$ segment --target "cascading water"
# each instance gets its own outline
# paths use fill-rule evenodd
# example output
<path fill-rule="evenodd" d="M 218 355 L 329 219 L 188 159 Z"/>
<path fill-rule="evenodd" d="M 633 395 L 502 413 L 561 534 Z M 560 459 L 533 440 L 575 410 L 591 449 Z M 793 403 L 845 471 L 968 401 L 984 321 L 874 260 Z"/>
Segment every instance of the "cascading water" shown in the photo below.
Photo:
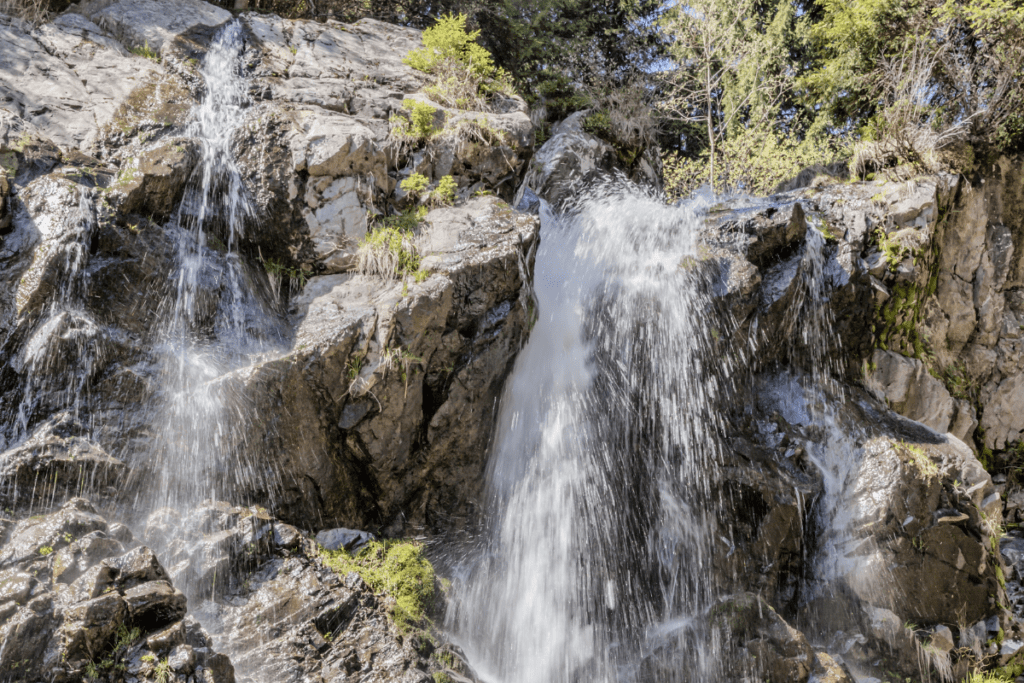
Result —
<path fill-rule="evenodd" d="M 550 681 L 609 681 L 633 676 L 639 659 L 666 630 L 675 631 L 713 602 L 711 552 L 715 523 L 715 482 L 721 427 L 714 405 L 730 369 L 714 352 L 720 335 L 711 303 L 700 284 L 696 235 L 698 218 L 693 208 L 673 208 L 634 194 L 590 197 L 573 216 L 557 218 L 544 207 L 535 279 L 540 316 L 509 380 L 502 404 L 488 478 L 492 515 L 491 541 L 483 557 L 458 586 L 448 620 L 485 679 L 504 683 Z M 713 680 L 718 658 L 709 642 L 693 650 L 692 669 L 685 678 Z"/>
<path fill-rule="evenodd" d="M 237 249 L 252 213 L 231 148 L 232 136 L 243 122 L 247 103 L 247 85 L 242 69 L 243 30 L 238 21 L 227 24 L 213 40 L 201 67 L 207 93 L 195 112 L 189 133 L 202 144 L 201 162 L 186 189 L 184 199 L 170 226 L 178 245 L 178 260 L 173 297 L 162 305 L 167 317 L 162 333 L 162 402 L 157 411 L 155 447 L 137 471 L 152 472 L 153 481 L 141 484 L 139 495 L 150 503 L 149 511 L 164 507 L 177 521 L 167 520 L 172 539 L 195 531 L 187 516 L 204 500 L 234 500 L 236 490 L 263 490 L 272 495 L 271 476 L 262 469 L 245 439 L 251 414 L 233 376 L 259 359 L 272 356 L 280 348 L 279 319 L 269 302 L 267 285 L 247 265 Z M 186 565 L 173 570 L 186 593 L 196 594 L 196 569 L 187 564 L 202 564 L 202 558 L 189 557 L 199 551 L 182 550 L 180 542 L 171 559 Z"/>

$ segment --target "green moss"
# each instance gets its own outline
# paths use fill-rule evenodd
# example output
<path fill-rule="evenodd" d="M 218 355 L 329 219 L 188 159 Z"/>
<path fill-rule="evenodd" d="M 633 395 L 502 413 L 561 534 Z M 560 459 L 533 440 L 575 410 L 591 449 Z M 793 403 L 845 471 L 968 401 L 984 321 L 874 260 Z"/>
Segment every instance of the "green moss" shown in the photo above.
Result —
<path fill-rule="evenodd" d="M 47 556 L 53 553 L 54 549 L 49 546 L 41 546 L 38 551 L 41 556 Z"/>
<path fill-rule="evenodd" d="M 432 676 L 434 683 L 452 683 L 452 680 L 448 674 L 444 672 L 433 672 Z"/>
<path fill-rule="evenodd" d="M 1000 568 L 997 564 L 995 568 L 996 577 L 998 581 L 1000 586 L 1005 590 L 1006 586 L 1006 582 L 1004 573 L 1001 567 Z M 1002 634 L 1002 630 L 1000 628 L 1000 634 Z"/>
<path fill-rule="evenodd" d="M 343 550 L 333 551 L 321 550 L 323 563 L 342 577 L 354 571 L 378 594 L 387 594 L 396 601 L 391 609 L 391 617 L 400 631 L 407 632 L 416 627 L 421 627 L 428 622 L 428 613 L 434 607 L 435 591 L 435 575 L 432 565 L 424 556 L 422 545 L 413 541 L 384 540 L 371 542 L 354 556 Z"/>
<path fill-rule="evenodd" d="M 902 453 L 908 462 L 912 463 L 923 478 L 927 479 L 939 475 L 939 468 L 921 447 L 901 440 L 893 444 L 897 451 Z"/>
<path fill-rule="evenodd" d="M 18 167 L 18 162 L 16 153 L 10 149 L 6 151 L 0 151 L 0 172 L 8 176 L 12 177 L 16 175 Z"/>

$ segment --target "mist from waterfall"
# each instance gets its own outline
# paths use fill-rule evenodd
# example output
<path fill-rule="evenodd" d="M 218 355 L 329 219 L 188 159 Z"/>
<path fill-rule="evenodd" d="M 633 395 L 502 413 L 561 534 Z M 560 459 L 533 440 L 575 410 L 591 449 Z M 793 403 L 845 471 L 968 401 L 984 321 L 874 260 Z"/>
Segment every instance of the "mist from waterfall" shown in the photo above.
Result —
<path fill-rule="evenodd" d="M 730 368 L 715 350 L 721 336 L 710 299 L 701 284 L 697 235 L 699 206 L 670 207 L 634 192 L 618 190 L 586 198 L 573 212 L 557 217 L 545 206 L 534 281 L 540 316 L 505 388 L 487 479 L 492 537 L 481 559 L 457 585 L 448 620 L 484 679 L 504 683 L 548 681 L 613 681 L 629 675 L 664 623 L 684 621 L 708 608 L 714 598 L 711 551 L 715 530 L 716 464 L 719 460 L 721 425 L 714 406 Z M 693 675 L 712 681 L 719 658 L 708 641 L 693 649 Z"/>

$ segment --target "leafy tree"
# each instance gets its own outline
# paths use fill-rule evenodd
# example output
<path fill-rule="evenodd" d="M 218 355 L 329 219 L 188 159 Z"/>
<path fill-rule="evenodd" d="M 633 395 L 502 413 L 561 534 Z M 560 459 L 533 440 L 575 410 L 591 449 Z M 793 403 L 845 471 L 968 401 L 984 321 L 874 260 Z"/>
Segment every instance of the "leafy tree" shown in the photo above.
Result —
<path fill-rule="evenodd" d="M 793 6 L 786 1 L 773 5 L 759 4 L 753 0 L 692 0 L 675 5 L 663 18 L 660 25 L 671 40 L 669 50 L 675 61 L 674 67 L 664 73 L 666 96 L 662 103 L 662 111 L 679 121 L 703 126 L 694 144 L 687 145 L 687 157 L 701 157 L 711 187 L 718 188 L 721 174 L 729 175 L 729 170 L 720 168 L 718 150 L 730 137 L 748 139 L 761 138 L 774 140 L 792 134 L 795 115 L 783 108 L 792 90 L 794 68 L 791 63 L 790 46 L 795 25 Z"/>

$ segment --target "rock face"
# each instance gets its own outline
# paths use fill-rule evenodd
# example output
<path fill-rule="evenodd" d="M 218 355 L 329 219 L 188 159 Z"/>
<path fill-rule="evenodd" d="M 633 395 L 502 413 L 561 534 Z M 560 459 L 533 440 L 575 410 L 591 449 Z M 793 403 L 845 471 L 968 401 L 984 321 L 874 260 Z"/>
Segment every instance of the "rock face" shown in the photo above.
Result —
<path fill-rule="evenodd" d="M 906 622 L 941 629 L 982 623 L 984 645 L 989 621 L 1009 627 L 1003 558 L 995 552 L 1002 522 L 1001 493 L 972 450 L 978 413 L 991 415 L 998 393 L 987 404 L 965 362 L 958 375 L 940 370 L 966 346 L 926 332 L 960 318 L 974 320 L 966 337 L 979 339 L 978 309 L 942 308 L 940 284 L 955 275 L 964 247 L 951 244 L 954 220 L 965 221 L 972 200 L 962 179 L 930 178 L 900 189 L 859 184 L 805 190 L 749 203 L 716 205 L 707 212 L 702 261 L 685 265 L 701 271 L 734 326 L 732 335 L 744 345 L 736 363 L 752 367 L 752 377 L 738 384 L 744 410 L 731 411 L 723 484 L 732 505 L 723 505 L 719 525 L 733 533 L 716 551 L 716 572 L 722 593 L 755 590 L 813 642 L 826 642 L 839 631 L 846 635 L 828 649 L 851 665 L 870 667 L 882 657 L 892 668 L 918 676 L 918 647 L 933 636 L 904 630 Z M 966 265 L 972 286 L 985 276 L 973 262 Z M 801 680 L 808 675 L 807 667 L 787 673 L 785 679 Z"/>
<path fill-rule="evenodd" d="M 236 439 L 280 449 L 278 488 L 251 492 L 278 497 L 281 515 L 322 525 L 395 530 L 466 516 L 480 486 L 496 397 L 528 329 L 529 277 L 538 228 L 536 219 L 517 214 L 497 197 L 469 197 L 480 188 L 511 198 L 533 140 L 532 126 L 521 99 L 494 98 L 489 112 L 464 112 L 437 107 L 438 133 L 426 141 L 394 137 L 406 98 L 427 104 L 425 75 L 402 64 L 403 56 L 421 44 L 418 32 L 368 20 L 352 25 L 292 22 L 253 13 L 241 18 L 251 99 L 232 143 L 253 214 L 259 218 L 242 233 L 239 251 L 257 297 L 281 319 L 271 335 L 288 340 L 283 351 L 223 379 L 259 408 L 260 420 Z M 13 60 L 0 79 L 4 121 L 4 221 L 2 310 L 5 443 L 17 447 L 0 457 L 8 503 L 35 480 L 69 491 L 87 477 L 98 493 L 118 476 L 144 480 L 154 404 L 160 400 L 160 362 L 155 354 L 178 260 L 182 200 L 194 195 L 200 150 L 193 128 L 193 107 L 204 94 L 198 64 L 228 12 L 196 0 L 171 3 L 87 2 L 32 32 L 4 22 L 16 50 L 3 50 L 0 58 Z M 356 273 L 358 245 L 374 217 L 416 205 L 398 186 L 412 172 L 455 178 L 461 205 L 434 209 L 416 228 L 423 274 L 398 282 Z M 213 318 L 231 292 L 212 277 L 199 283 L 200 322 L 213 333 Z M 230 236 L 215 220 L 209 228 L 204 258 L 226 269 Z M 117 428 L 92 430 L 86 424 L 112 425 L 100 415 L 119 415 Z M 34 76 L 34 68 L 51 72 L 49 80 Z M 480 130 L 495 138 L 483 144 Z"/>
<path fill-rule="evenodd" d="M 214 651 L 208 633 L 186 614 L 186 597 L 173 587 L 166 572 L 149 548 L 137 545 L 126 526 L 108 523 L 87 500 L 74 497 L 53 513 L 19 520 L 0 519 L 4 531 L 0 545 L 0 634 L 5 645 L 0 655 L 0 675 L 6 681 L 75 681 L 87 677 L 94 680 L 116 676 L 125 681 L 167 681 L 171 669 L 176 674 L 219 683 L 234 683 L 233 667 L 225 656 Z"/>
<path fill-rule="evenodd" d="M 518 197 L 520 205 L 525 197 L 528 206 L 532 195 L 541 198 L 558 207 L 570 200 L 592 180 L 605 174 L 628 170 L 630 179 L 638 184 L 660 190 L 661 186 L 660 158 L 654 148 L 646 149 L 632 169 L 625 168 L 619 152 L 612 144 L 587 132 L 584 128 L 586 118 L 591 112 L 584 110 L 573 114 L 553 127 L 550 139 L 537 151 L 532 160 Z"/>
<path fill-rule="evenodd" d="M 313 278 L 291 304 L 296 333 L 292 353 L 258 367 L 239 379 L 259 414 L 267 416 L 254 438 L 278 440 L 283 488 L 279 510 L 291 520 L 322 519 L 324 527 L 340 523 L 356 528 L 390 528 L 392 534 L 403 530 L 399 519 L 437 529 L 457 527 L 469 514 L 481 488 L 489 436 L 502 383 L 529 327 L 529 270 L 538 227 L 534 217 L 516 213 L 496 197 L 473 198 L 463 206 L 431 211 L 419 237 L 428 255 L 422 264 L 433 273 L 422 282 L 383 282 L 378 278 L 350 273 Z"/>
<path fill-rule="evenodd" d="M 575 188 L 622 165 L 617 149 L 584 131 L 585 111 L 568 118 L 532 159 L 534 130 L 522 99 L 494 95 L 483 112 L 465 112 L 430 102 L 426 77 L 401 62 L 420 43 L 419 32 L 366 20 L 353 25 L 291 21 L 254 13 L 239 15 L 247 98 L 229 143 L 252 217 L 236 235 L 221 215 L 189 239 L 204 148 L 195 136 L 195 106 L 206 94 L 200 63 L 230 12 L 196 0 L 93 0 L 34 30 L 0 16 L 0 508 L 0 678 L 7 680 L 234 680 L 234 666 L 210 644 L 232 652 L 240 678 L 281 681 L 359 679 L 417 681 L 473 678 L 455 650 L 400 631 L 388 616 L 392 598 L 326 568 L 308 530 L 329 547 L 354 549 L 372 537 L 459 530 L 475 516 L 501 387 L 535 318 L 531 281 L 539 221 L 510 207 L 517 193 L 566 207 Z M 983 658 L 1008 617 L 1001 605 L 1020 605 L 1021 539 L 998 539 L 1002 516 L 1022 522 L 1024 495 L 1011 483 L 994 484 L 982 466 L 1008 461 L 1024 430 L 1024 373 L 1018 339 L 1024 323 L 1024 233 L 1020 163 L 1001 159 L 984 182 L 937 175 L 905 183 L 838 184 L 707 209 L 700 260 L 678 264 L 704 282 L 723 320 L 721 350 L 739 368 L 724 416 L 714 580 L 722 601 L 704 619 L 733 653 L 723 679 L 850 680 L 847 668 L 883 660 L 912 676 L 925 637 L 949 663 L 954 641 Z M 231 429 L 208 434 L 224 458 L 212 474 L 237 501 L 267 503 L 271 511 L 216 502 L 131 520 L 145 545 L 98 513 L 132 501 L 153 473 L 162 435 L 154 418 L 168 401 L 165 327 L 176 296 L 187 238 L 210 267 L 197 276 L 189 323 L 196 338 L 216 339 L 239 280 L 248 294 L 242 327 L 267 350 L 203 381 L 247 415 Z M 388 279 L 359 266 L 365 235 L 396 225 L 409 226 L 422 261 Z M 676 634 L 652 649 L 639 671 L 643 680 L 659 681 L 690 662 L 689 635 Z M 449 176 L 457 187 L 454 207 L 431 202 L 425 219 L 410 212 L 427 204 L 400 185 L 415 172 L 434 186 Z M 433 131 L 409 134 L 410 112 L 416 106 L 433 108 Z M 635 180 L 657 187 L 657 164 L 644 157 L 631 167 Z"/>

